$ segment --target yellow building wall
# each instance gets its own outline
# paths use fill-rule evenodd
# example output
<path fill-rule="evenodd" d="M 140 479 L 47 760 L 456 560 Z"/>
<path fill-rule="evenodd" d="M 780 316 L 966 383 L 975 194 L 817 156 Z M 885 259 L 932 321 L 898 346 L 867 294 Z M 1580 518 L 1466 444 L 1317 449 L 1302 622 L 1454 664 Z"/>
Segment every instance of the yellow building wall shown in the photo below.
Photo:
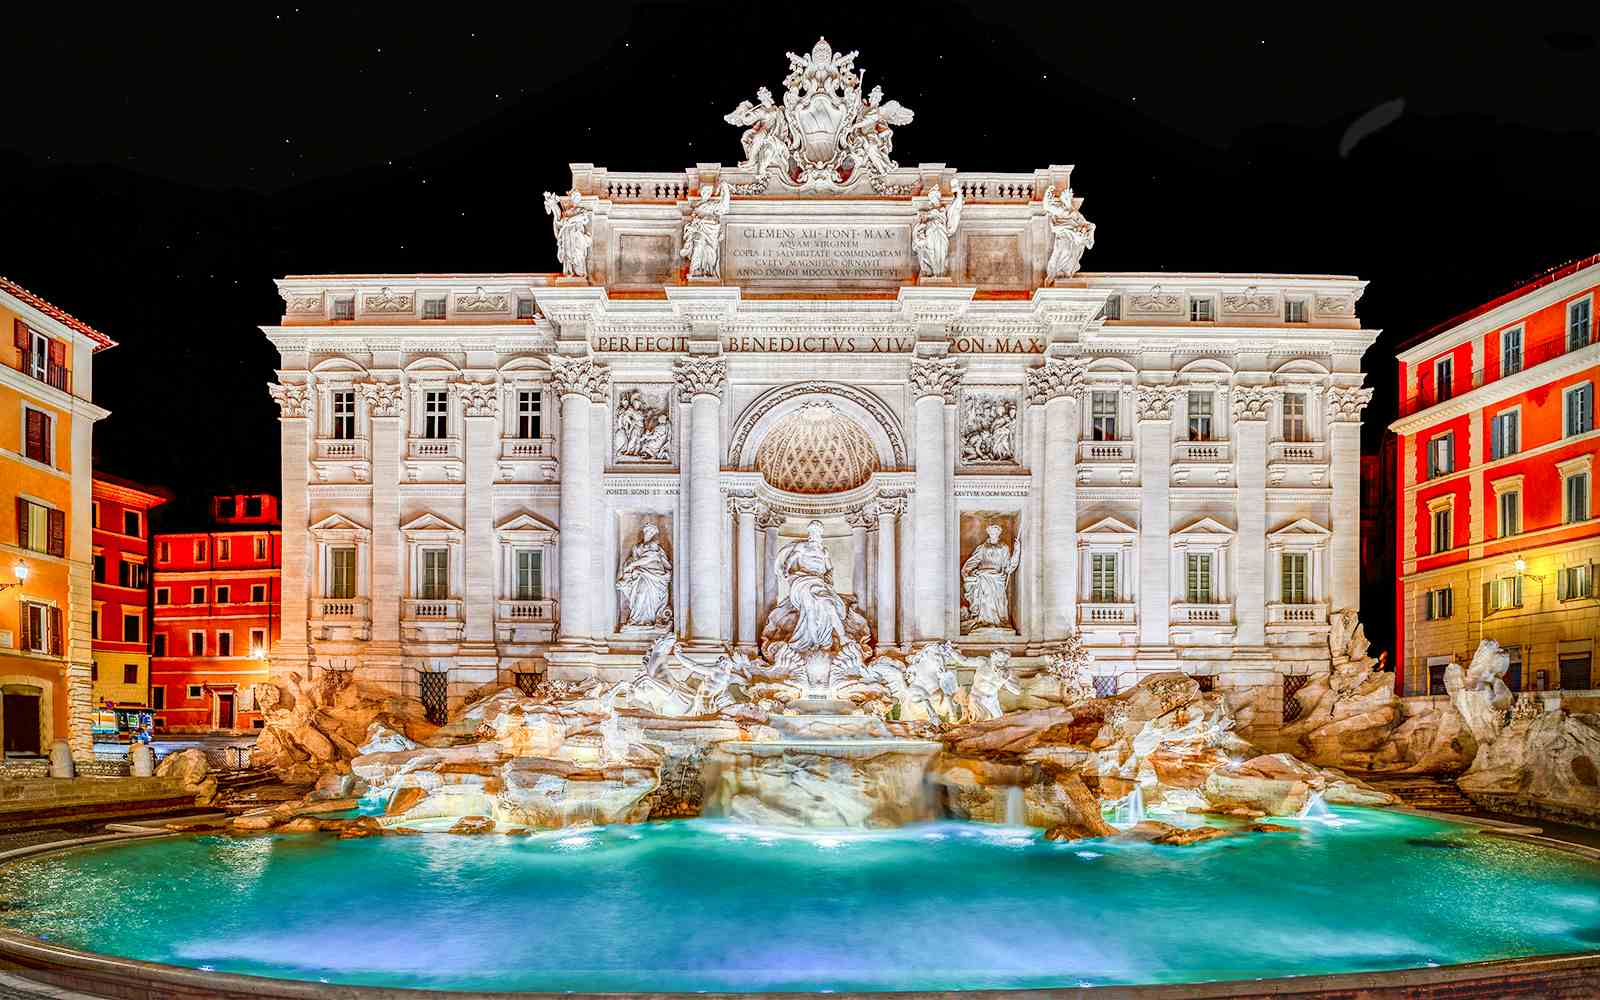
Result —
<path fill-rule="evenodd" d="M 97 676 L 92 685 L 93 702 L 96 708 L 107 701 L 121 704 L 144 705 L 149 677 L 149 657 L 142 653 L 123 653 L 97 650 L 93 654 L 97 669 Z M 123 683 L 124 666 L 134 663 L 138 669 L 136 683 Z"/>

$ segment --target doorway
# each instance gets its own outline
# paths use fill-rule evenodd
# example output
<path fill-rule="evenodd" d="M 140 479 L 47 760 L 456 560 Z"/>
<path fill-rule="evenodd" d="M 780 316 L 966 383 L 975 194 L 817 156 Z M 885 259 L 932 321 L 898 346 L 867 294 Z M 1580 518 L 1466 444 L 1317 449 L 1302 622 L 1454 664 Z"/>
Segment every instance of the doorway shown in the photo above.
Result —
<path fill-rule="evenodd" d="M 217 729 L 233 729 L 235 725 L 234 710 L 234 695 L 230 693 L 217 693 Z"/>
<path fill-rule="evenodd" d="M 40 734 L 41 712 L 41 700 L 40 695 L 5 692 L 0 697 L 4 737 L 3 751 L 5 755 L 42 755 Z"/>

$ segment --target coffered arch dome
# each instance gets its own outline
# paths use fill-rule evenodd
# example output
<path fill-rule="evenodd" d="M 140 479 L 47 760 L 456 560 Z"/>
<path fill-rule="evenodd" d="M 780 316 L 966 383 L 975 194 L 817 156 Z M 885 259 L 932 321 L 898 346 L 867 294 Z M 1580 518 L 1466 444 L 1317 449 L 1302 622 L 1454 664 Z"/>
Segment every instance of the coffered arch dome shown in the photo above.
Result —
<path fill-rule="evenodd" d="M 826 400 L 809 400 L 777 422 L 765 436 L 755 456 L 755 466 L 769 485 L 785 492 L 813 495 L 846 492 L 864 484 L 881 468 L 877 448 L 869 434 L 853 419 Z"/>

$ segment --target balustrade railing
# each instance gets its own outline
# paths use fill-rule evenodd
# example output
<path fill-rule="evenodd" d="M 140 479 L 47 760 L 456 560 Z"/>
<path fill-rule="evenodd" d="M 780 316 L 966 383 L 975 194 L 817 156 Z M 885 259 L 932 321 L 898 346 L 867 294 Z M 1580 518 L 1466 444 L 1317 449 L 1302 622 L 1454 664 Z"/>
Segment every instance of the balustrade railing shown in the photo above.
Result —
<path fill-rule="evenodd" d="M 405 620 L 424 620 L 457 621 L 461 620 L 462 601 L 458 599 L 436 599 L 406 598 L 402 605 L 402 615 Z"/>
<path fill-rule="evenodd" d="M 412 460 L 422 460 L 433 459 L 440 460 L 461 459 L 461 441 L 457 438 L 412 438 L 408 440 L 407 457 Z"/>
<path fill-rule="evenodd" d="M 1039 179 L 1033 174 L 981 173 L 959 173 L 955 180 L 965 199 L 974 200 L 1029 202 L 1043 197 L 1043 191 Z"/>
<path fill-rule="evenodd" d="M 1268 444 L 1268 464 L 1324 464 L 1328 461 L 1327 442 L 1303 442 L 1275 441 Z"/>
<path fill-rule="evenodd" d="M 1222 604 L 1175 604 L 1172 609 L 1171 620 L 1174 624 L 1221 625 L 1233 624 L 1233 609 L 1231 603 Z"/>
<path fill-rule="evenodd" d="M 497 603 L 497 618 L 502 621 L 511 622 L 532 622 L 539 623 L 556 621 L 556 604 L 554 600 L 543 599 L 541 600 L 502 600 Z"/>
<path fill-rule="evenodd" d="M 322 620 L 366 621 L 369 617 L 369 599 L 364 597 L 352 598 L 313 598 L 313 617 Z"/>
<path fill-rule="evenodd" d="M 317 458 L 323 460 L 365 460 L 368 456 L 368 442 L 364 439 L 355 438 L 347 439 L 324 438 L 316 441 Z"/>
<path fill-rule="evenodd" d="M 554 440 L 549 438 L 507 438 L 502 440 L 501 460 L 549 458 L 554 456 Z"/>
<path fill-rule="evenodd" d="M 1226 464 L 1231 460 L 1230 441 L 1184 441 L 1177 444 L 1174 450 L 1174 460 L 1181 463 Z"/>
<path fill-rule="evenodd" d="M 1134 460 L 1133 453 L 1133 441 L 1079 441 L 1079 461 L 1087 463 L 1105 462 L 1122 463 L 1130 463 Z"/>
<path fill-rule="evenodd" d="M 1087 625 L 1132 624 L 1135 620 L 1136 605 L 1132 604 L 1079 603 L 1079 624 Z"/>
<path fill-rule="evenodd" d="M 1267 625 L 1326 625 L 1328 620 L 1328 610 L 1326 605 L 1321 603 L 1272 603 L 1267 605 Z"/>
<path fill-rule="evenodd" d="M 680 200 L 686 197 L 688 192 L 688 179 L 684 173 L 636 173 L 612 174 L 607 172 L 600 182 L 600 189 L 606 199 L 616 201 L 639 200 Z"/>

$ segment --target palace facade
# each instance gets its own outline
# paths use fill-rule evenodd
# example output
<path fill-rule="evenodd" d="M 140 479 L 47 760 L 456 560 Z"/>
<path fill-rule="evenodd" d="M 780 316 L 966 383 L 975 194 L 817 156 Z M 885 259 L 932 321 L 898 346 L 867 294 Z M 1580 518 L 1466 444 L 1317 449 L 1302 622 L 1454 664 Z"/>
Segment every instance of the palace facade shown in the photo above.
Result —
<path fill-rule="evenodd" d="M 283 549 L 283 630 L 271 656 L 275 675 L 345 670 L 422 702 L 436 718 L 481 686 L 551 676 L 632 674 L 653 639 L 674 632 L 692 649 L 737 649 L 756 657 L 788 586 L 773 564 L 779 548 L 820 524 L 838 598 L 863 619 L 877 652 L 948 640 L 969 654 L 1005 647 L 1020 665 L 1037 664 L 1075 631 L 1089 644 L 1106 691 L 1156 671 L 1184 670 L 1255 704 L 1258 729 L 1293 714 L 1293 678 L 1328 669 L 1330 614 L 1359 606 L 1361 356 L 1374 339 L 1355 311 L 1365 283 L 1350 276 L 1080 271 L 1095 237 L 1064 165 L 1018 174 L 970 173 L 940 164 L 898 167 L 891 141 L 913 112 L 860 89 L 851 59 L 820 46 L 792 61 L 781 104 L 764 92 L 727 117 L 745 129 L 745 162 L 646 175 L 574 164 L 568 194 L 546 196 L 561 273 L 294 276 L 279 280 L 285 316 L 264 332 L 280 353 Z"/>

